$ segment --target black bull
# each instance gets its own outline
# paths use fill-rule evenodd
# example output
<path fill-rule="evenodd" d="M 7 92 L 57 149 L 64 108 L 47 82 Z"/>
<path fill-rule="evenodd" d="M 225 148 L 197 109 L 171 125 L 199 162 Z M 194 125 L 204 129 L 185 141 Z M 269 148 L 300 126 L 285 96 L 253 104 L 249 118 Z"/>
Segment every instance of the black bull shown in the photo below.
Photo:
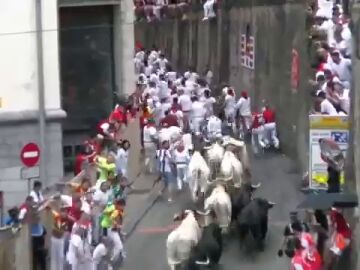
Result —
<path fill-rule="evenodd" d="M 239 235 L 241 245 L 246 238 L 246 237 L 250 232 L 255 242 L 256 245 L 259 250 L 264 250 L 264 241 L 266 237 L 268 229 L 268 211 L 272 208 L 274 204 L 264 199 L 259 198 L 255 198 L 243 208 L 241 212 L 237 217 L 236 224 L 237 222 L 237 228 Z"/>
<path fill-rule="evenodd" d="M 184 268 L 187 270 L 197 270 L 201 269 L 201 265 L 205 265 L 207 267 L 214 270 L 217 266 L 221 257 L 223 248 L 221 229 L 217 224 L 212 223 L 204 228 L 201 239 L 197 245 L 193 249 L 190 255 L 190 257 L 186 267 Z"/>

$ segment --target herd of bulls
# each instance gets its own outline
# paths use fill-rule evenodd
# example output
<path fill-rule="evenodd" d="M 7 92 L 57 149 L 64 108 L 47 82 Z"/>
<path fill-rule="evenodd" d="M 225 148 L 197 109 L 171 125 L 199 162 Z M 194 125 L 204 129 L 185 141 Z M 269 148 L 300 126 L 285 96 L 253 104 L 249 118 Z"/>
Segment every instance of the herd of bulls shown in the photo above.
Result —
<path fill-rule="evenodd" d="M 216 269 L 223 251 L 223 235 L 236 234 L 242 246 L 246 243 L 245 239 L 249 236 L 253 238 L 256 248 L 261 252 L 264 248 L 264 242 L 268 228 L 268 212 L 276 204 L 262 198 L 254 198 L 253 194 L 261 184 L 254 185 L 249 181 L 250 175 L 249 161 L 245 144 L 239 141 L 230 139 L 230 141 L 223 143 L 216 142 L 210 146 L 202 148 L 202 151 L 195 151 L 189 165 L 189 187 L 192 197 L 196 205 L 201 205 L 202 210 L 188 209 L 175 215 L 174 220 L 180 222 L 179 226 L 167 236 L 167 259 L 171 270 L 181 269 L 190 270 L 197 270 L 204 266 L 211 269 Z"/>

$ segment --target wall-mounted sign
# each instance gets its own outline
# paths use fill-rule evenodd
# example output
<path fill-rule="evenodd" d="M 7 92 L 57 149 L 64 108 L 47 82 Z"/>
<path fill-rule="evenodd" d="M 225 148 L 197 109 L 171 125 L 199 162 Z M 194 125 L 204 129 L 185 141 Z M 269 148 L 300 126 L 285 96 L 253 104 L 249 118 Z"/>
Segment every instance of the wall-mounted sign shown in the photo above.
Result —
<path fill-rule="evenodd" d="M 299 86 L 300 70 L 299 55 L 296 49 L 293 49 L 292 51 L 292 55 L 291 74 L 291 86 L 292 90 L 297 90 Z"/>
<path fill-rule="evenodd" d="M 241 36 L 241 65 L 247 68 L 254 70 L 255 68 L 255 40 L 253 36 L 250 36 L 246 37 L 248 36 L 244 34 L 242 35 Z"/>
<path fill-rule="evenodd" d="M 321 157 L 321 152 L 319 143 L 319 139 L 330 139 L 336 142 L 345 156 L 348 147 L 349 133 L 349 124 L 347 116 L 337 116 L 315 115 L 309 115 L 309 124 L 310 128 L 309 137 L 310 140 L 309 145 L 309 174 L 310 178 L 309 185 L 310 189 L 327 189 L 327 164 Z M 344 173 L 342 173 L 340 180 L 343 185 L 344 181 Z"/>

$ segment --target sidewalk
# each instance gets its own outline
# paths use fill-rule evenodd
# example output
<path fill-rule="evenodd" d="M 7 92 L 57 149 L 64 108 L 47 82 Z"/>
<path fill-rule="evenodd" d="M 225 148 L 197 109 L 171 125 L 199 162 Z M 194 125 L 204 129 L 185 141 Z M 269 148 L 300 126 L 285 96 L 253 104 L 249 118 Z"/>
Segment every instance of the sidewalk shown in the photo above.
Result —
<path fill-rule="evenodd" d="M 124 226 L 124 230 L 127 234 L 127 237 L 130 237 L 135 230 L 137 226 L 152 207 L 156 203 L 160 196 L 159 193 L 163 187 L 161 183 L 156 184 L 153 188 L 153 184 L 157 176 L 155 175 L 149 175 L 141 174 L 135 181 L 133 186 L 134 190 L 131 191 L 128 196 L 125 212 Z"/>

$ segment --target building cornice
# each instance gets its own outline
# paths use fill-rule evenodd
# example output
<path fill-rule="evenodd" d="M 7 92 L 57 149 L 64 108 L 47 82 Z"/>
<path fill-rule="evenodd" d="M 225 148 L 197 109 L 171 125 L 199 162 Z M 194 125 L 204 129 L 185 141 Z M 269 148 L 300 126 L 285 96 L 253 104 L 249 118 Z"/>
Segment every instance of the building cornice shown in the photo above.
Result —
<path fill-rule="evenodd" d="M 38 120 L 39 111 L 37 110 L 23 110 L 25 111 L 3 112 L 0 111 L 0 124 L 10 124 L 28 122 L 37 122 Z M 47 109 L 46 112 L 46 120 L 49 121 L 60 121 L 65 118 L 67 114 L 64 110 L 60 109 Z"/>

